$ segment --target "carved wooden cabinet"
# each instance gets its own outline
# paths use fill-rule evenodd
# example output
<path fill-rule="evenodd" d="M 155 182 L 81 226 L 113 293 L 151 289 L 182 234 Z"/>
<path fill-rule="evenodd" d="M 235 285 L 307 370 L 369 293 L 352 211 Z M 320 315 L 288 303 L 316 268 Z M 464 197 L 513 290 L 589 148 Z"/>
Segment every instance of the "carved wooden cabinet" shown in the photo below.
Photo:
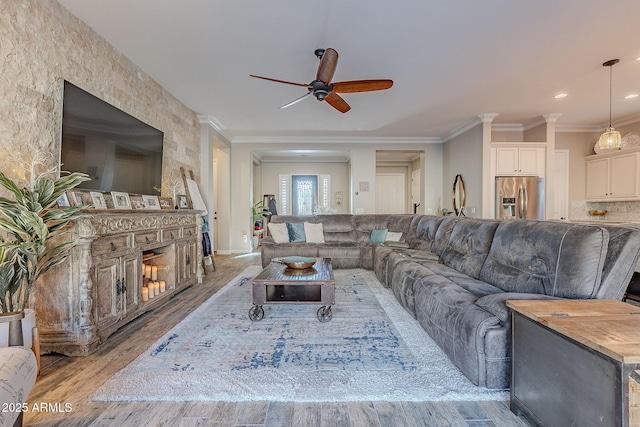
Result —
<path fill-rule="evenodd" d="M 101 343 L 122 326 L 149 310 L 166 304 L 175 293 L 202 280 L 202 262 L 200 217 L 196 211 L 134 211 L 90 211 L 88 216 L 73 223 L 69 228 L 69 232 L 78 243 L 67 260 L 46 273 L 39 281 L 32 295 L 43 353 L 55 352 L 71 356 L 89 355 Z M 166 291 L 145 301 L 142 296 L 144 277 L 143 267 L 145 263 L 156 267 L 159 280 L 166 282 Z"/>

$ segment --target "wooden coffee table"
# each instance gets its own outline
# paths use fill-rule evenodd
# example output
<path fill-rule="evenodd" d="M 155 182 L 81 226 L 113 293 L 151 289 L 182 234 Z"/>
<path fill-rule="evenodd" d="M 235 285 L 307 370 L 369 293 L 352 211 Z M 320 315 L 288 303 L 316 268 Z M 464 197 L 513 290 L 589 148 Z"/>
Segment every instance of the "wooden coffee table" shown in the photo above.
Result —
<path fill-rule="evenodd" d="M 311 267 L 306 269 L 292 269 L 281 263 L 274 260 L 255 277 L 252 282 L 253 292 L 253 305 L 249 311 L 249 318 L 253 321 L 261 321 L 264 317 L 264 310 L 262 306 L 266 304 L 285 304 L 289 303 L 316 304 L 324 304 L 317 310 L 317 317 L 320 322 L 329 322 L 332 318 L 332 311 L 331 306 L 335 304 L 335 284 L 332 266 L 330 258 L 318 258 L 317 262 Z"/>

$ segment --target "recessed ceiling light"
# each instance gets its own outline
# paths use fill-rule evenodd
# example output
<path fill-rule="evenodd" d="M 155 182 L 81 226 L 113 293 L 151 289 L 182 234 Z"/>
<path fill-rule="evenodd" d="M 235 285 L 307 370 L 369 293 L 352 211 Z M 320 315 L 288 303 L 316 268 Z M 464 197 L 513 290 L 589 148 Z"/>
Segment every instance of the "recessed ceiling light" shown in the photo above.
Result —
<path fill-rule="evenodd" d="M 556 99 L 561 99 L 566 97 L 569 95 L 566 93 L 560 93 L 556 95 L 555 96 Z"/>
<path fill-rule="evenodd" d="M 636 98 L 640 95 L 636 93 L 632 94 L 630 94 L 626 96 L 625 95 L 625 99 L 631 99 Z"/>

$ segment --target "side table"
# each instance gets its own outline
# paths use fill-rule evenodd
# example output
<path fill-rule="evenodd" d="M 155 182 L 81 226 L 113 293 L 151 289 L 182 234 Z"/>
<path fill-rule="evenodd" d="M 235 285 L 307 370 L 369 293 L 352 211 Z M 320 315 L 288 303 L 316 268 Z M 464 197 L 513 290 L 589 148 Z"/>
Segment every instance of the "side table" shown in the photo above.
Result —
<path fill-rule="evenodd" d="M 604 300 L 507 300 L 507 305 L 512 311 L 512 335 L 511 410 L 518 415 L 522 414 L 535 423 L 542 426 L 640 426 L 640 308 L 620 301 Z"/>

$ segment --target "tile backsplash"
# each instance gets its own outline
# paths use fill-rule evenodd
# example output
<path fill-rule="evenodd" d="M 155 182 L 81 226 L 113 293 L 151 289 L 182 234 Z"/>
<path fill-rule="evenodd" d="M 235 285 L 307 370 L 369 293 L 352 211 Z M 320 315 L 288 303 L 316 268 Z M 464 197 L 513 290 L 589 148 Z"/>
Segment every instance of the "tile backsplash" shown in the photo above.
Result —
<path fill-rule="evenodd" d="M 640 201 L 600 202 L 576 201 L 572 201 L 571 212 L 571 220 L 576 221 L 589 221 L 636 222 L 640 223 Z M 601 210 L 603 209 L 608 210 L 607 214 L 603 216 L 590 216 L 588 210 Z"/>

